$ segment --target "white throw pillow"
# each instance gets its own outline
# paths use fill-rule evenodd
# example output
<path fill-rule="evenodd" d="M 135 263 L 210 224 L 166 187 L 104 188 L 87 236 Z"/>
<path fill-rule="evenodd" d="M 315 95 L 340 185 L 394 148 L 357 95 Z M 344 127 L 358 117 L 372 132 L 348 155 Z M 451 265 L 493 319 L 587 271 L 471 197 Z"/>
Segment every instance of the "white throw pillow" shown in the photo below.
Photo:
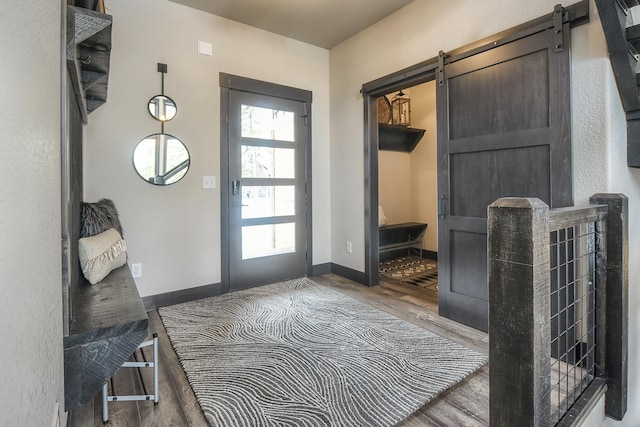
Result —
<path fill-rule="evenodd" d="M 82 271 L 85 277 L 92 285 L 103 279 L 114 269 L 120 267 L 126 263 L 126 243 L 117 230 L 111 228 L 103 232 L 94 236 L 79 239 L 79 257 Z"/>

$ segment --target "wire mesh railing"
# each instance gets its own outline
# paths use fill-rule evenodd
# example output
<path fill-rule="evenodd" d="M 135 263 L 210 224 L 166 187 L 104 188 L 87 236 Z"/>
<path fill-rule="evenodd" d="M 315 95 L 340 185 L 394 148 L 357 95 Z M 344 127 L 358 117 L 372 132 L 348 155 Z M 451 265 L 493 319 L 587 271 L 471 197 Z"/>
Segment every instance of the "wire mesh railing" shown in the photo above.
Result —
<path fill-rule="evenodd" d="M 623 194 L 598 194 L 590 198 L 593 204 L 583 208 L 551 209 L 539 199 L 509 198 L 496 200 L 488 209 L 489 340 L 490 374 L 490 425 L 554 426 L 577 425 L 603 395 L 606 401 L 605 411 L 611 418 L 620 419 L 626 411 L 627 341 L 627 235 L 628 202 Z"/>
<path fill-rule="evenodd" d="M 575 224 L 556 230 L 550 230 L 550 287 L 551 343 L 551 421 L 555 424 L 562 418 L 585 390 L 595 377 L 596 343 L 596 328 L 605 326 L 596 324 L 596 253 L 604 249 L 598 247 L 598 242 L 603 241 L 603 231 L 599 221 L 586 222 L 578 220 Z"/>

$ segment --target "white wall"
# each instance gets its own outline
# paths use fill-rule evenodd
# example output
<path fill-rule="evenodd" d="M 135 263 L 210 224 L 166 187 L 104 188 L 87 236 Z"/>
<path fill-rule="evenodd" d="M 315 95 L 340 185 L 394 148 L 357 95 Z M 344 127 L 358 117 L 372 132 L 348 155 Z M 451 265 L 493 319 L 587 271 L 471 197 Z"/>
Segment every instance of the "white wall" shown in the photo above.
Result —
<path fill-rule="evenodd" d="M 522 1 L 494 0 L 484 2 L 416 0 L 401 10 L 331 50 L 331 192 L 332 206 L 341 208 L 332 208 L 332 262 L 360 271 L 364 271 L 363 104 L 359 91 L 362 84 L 436 56 L 439 50 L 451 50 L 551 12 L 557 0 Z M 594 1 L 590 3 L 591 22 L 572 31 L 572 115 L 574 182 L 574 199 L 577 204 L 585 204 L 591 194 L 602 191 L 625 193 L 630 198 L 629 261 L 629 412 L 622 423 L 600 418 L 594 422 L 610 425 L 640 425 L 640 346 L 638 339 L 640 332 L 640 296 L 637 288 L 640 275 L 640 243 L 636 238 L 639 232 L 640 170 L 626 168 L 626 126 L 612 75 L 602 31 Z M 347 254 L 342 250 L 345 240 L 353 241 L 353 254 Z"/>
<path fill-rule="evenodd" d="M 113 15 L 113 45 L 107 103 L 91 114 L 86 128 L 84 170 L 85 184 L 84 199 L 91 202 L 103 197 L 113 199 L 120 212 L 129 254 L 129 263 L 143 263 L 143 277 L 136 279 L 141 296 L 151 295 L 221 282 L 220 206 L 220 191 L 202 189 L 202 175 L 214 175 L 220 183 L 220 104 L 219 73 L 223 72 L 313 91 L 312 117 L 313 171 L 313 263 L 318 264 L 330 262 L 330 247 L 327 237 L 330 233 L 329 166 L 329 55 L 328 51 L 164 0 L 109 0 L 107 12 Z M 160 132 L 160 124 L 151 118 L 146 109 L 147 100 L 160 92 L 160 74 L 155 70 L 158 62 L 166 63 L 165 91 L 178 105 L 178 115 L 165 125 L 165 131 L 180 138 L 191 153 L 191 166 L 184 179 L 169 187 L 156 187 L 141 180 L 132 167 L 132 153 L 137 142 L 148 134 Z M 196 51 L 197 40 L 213 43 L 213 57 L 199 56 Z"/>
<path fill-rule="evenodd" d="M 379 153 L 379 202 L 383 209 L 387 219 L 387 224 L 394 224 L 413 221 L 411 214 L 411 157 L 409 153 L 403 152 L 381 150 Z"/>
<path fill-rule="evenodd" d="M 409 153 L 379 150 L 379 185 L 378 196 L 388 220 L 388 224 L 407 222 L 420 222 L 428 224 L 423 243 L 423 248 L 437 253 L 437 232 L 438 228 L 437 207 L 437 142 L 435 100 L 435 82 L 431 81 L 402 91 L 411 96 L 411 109 L 412 127 L 426 130 L 425 134 L 413 151 Z M 392 98 L 394 94 L 389 94 L 387 98 Z"/>
<path fill-rule="evenodd" d="M 438 220 L 437 211 L 438 207 L 437 186 L 437 133 L 435 81 L 431 81 L 408 89 L 411 94 L 412 100 L 412 125 L 417 128 L 426 129 L 425 134 L 411 154 L 411 178 L 412 198 L 411 213 L 413 221 L 420 222 L 428 224 L 423 241 L 423 249 L 434 252 L 438 252 Z"/>
<path fill-rule="evenodd" d="M 46 426 L 52 423 L 56 403 L 60 401 L 63 412 L 62 283 L 61 276 L 60 122 L 60 55 L 61 1 L 43 2 L 36 0 L 25 0 L 4 8 L 0 16 L 0 55 L 2 59 L 0 70 L 0 127 L 2 131 L 1 144 L 4 154 L 0 159 L 0 242 L 0 319 L 2 343 L 0 347 L 0 424 L 10 426 Z M 61 419 L 63 426 L 67 417 L 63 415 Z"/>

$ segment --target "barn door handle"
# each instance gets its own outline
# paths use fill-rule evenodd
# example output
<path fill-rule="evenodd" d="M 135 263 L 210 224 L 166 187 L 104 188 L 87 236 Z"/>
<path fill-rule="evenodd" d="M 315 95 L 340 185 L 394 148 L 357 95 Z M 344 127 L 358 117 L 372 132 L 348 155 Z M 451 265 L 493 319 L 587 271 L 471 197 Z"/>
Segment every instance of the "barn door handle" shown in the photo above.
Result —
<path fill-rule="evenodd" d="M 439 199 L 438 213 L 439 219 L 445 219 L 445 217 L 446 199 L 444 195 L 441 195 Z"/>
<path fill-rule="evenodd" d="M 240 191 L 240 181 L 238 180 L 233 180 L 232 183 L 232 195 L 239 195 Z"/>

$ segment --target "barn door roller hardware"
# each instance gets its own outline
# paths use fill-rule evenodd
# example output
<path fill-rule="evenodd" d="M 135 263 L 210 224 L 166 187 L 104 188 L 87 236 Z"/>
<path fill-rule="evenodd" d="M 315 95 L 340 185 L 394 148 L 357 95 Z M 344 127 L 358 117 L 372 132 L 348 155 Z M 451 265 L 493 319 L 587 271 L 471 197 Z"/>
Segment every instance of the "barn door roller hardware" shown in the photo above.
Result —
<path fill-rule="evenodd" d="M 553 18 L 554 24 L 554 49 L 556 53 L 562 52 L 564 48 L 563 41 L 563 21 L 564 9 L 561 4 L 557 4 L 554 8 Z"/>
<path fill-rule="evenodd" d="M 445 219 L 446 217 L 446 212 L 445 214 L 446 206 L 446 196 L 443 194 L 441 194 L 439 199 L 438 212 L 439 219 Z"/>
<path fill-rule="evenodd" d="M 444 53 L 441 49 L 439 52 L 438 60 L 437 77 L 439 87 L 444 85 Z"/>

